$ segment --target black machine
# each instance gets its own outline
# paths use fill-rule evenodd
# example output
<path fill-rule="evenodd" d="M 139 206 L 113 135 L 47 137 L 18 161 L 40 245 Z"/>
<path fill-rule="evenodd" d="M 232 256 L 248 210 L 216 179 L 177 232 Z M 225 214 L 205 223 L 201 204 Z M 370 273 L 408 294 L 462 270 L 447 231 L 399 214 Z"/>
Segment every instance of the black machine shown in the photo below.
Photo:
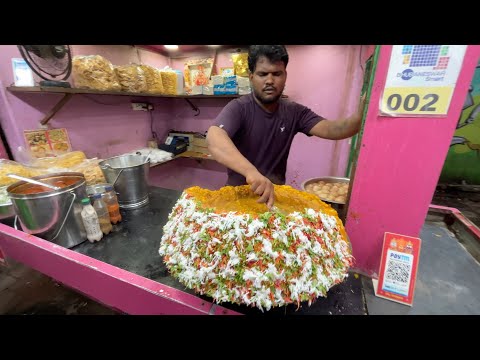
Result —
<path fill-rule="evenodd" d="M 72 57 L 70 47 L 67 45 L 18 45 L 18 48 L 23 58 L 35 74 L 45 80 L 40 81 L 40 86 L 61 87 L 71 88 L 70 82 L 65 81 L 70 76 L 72 68 Z"/>
<path fill-rule="evenodd" d="M 173 155 L 177 155 L 186 151 L 187 151 L 189 145 L 189 141 L 188 137 L 174 136 L 168 136 L 164 144 L 159 144 L 158 147 L 159 149 L 175 154 Z"/>

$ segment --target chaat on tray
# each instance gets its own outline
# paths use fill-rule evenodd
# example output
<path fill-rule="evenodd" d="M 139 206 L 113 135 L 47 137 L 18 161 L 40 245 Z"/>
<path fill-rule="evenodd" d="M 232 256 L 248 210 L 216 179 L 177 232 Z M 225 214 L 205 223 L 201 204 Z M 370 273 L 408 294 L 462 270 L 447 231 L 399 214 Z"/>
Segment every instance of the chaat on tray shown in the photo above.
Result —
<path fill-rule="evenodd" d="M 276 206 L 280 211 L 269 212 L 265 205 L 257 203 L 258 197 L 246 185 L 235 187 L 227 186 L 215 191 L 194 187 L 186 189 L 174 206 L 164 227 L 159 252 L 171 274 L 187 287 L 211 297 L 217 302 L 228 302 L 256 307 L 263 311 L 280 306 L 307 301 L 309 305 L 320 296 L 325 297 L 329 289 L 345 279 L 353 262 L 350 244 L 343 225 L 334 209 L 314 195 L 283 185 L 275 185 Z"/>

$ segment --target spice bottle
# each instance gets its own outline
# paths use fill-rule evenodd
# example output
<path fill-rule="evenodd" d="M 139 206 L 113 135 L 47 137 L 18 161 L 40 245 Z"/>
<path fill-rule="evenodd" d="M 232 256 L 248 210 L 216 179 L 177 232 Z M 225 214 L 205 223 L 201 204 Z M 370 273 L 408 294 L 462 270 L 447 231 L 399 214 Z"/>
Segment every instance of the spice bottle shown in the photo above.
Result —
<path fill-rule="evenodd" d="M 94 202 L 93 207 L 97 213 L 100 225 L 101 230 L 105 235 L 109 234 L 112 230 L 112 226 L 106 205 L 102 199 L 102 195 L 100 194 L 96 194 L 93 196 Z"/>
<path fill-rule="evenodd" d="M 115 224 L 121 221 L 122 219 L 120 212 L 120 210 L 118 200 L 115 192 L 113 188 L 113 186 L 106 186 L 105 189 L 106 193 L 103 195 L 103 199 L 107 207 L 111 223 Z"/>

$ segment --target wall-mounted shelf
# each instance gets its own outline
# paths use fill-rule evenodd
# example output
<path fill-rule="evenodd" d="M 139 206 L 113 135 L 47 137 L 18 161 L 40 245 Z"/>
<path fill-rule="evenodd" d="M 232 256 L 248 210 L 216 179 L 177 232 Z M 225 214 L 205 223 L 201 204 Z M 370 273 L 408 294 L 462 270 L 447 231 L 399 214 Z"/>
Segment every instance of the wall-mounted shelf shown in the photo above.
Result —
<path fill-rule="evenodd" d="M 54 106 L 40 122 L 43 125 L 47 124 L 50 119 L 69 101 L 74 94 L 85 94 L 106 95 L 123 96 L 146 97 L 169 98 L 180 98 L 185 99 L 192 109 L 192 110 L 196 111 L 195 117 L 199 114 L 199 110 L 195 105 L 191 103 L 190 99 L 207 99 L 230 98 L 236 98 L 241 95 L 160 95 L 148 93 L 138 93 L 119 91 L 105 91 L 74 88 L 50 87 L 43 87 L 39 86 L 29 87 L 23 87 L 11 86 L 6 89 L 13 93 L 31 93 L 54 94 L 62 94 L 64 95 L 60 101 Z"/>
<path fill-rule="evenodd" d="M 180 158 L 182 157 L 186 158 L 190 158 L 206 160 L 214 160 L 212 156 L 207 155 L 203 153 L 191 151 L 186 151 L 177 155 L 176 154 L 176 158 Z"/>
<path fill-rule="evenodd" d="M 151 167 L 155 167 L 172 161 L 179 158 L 188 158 L 200 160 L 214 160 L 212 157 L 202 153 L 191 151 L 186 151 L 182 153 L 175 156 L 171 159 L 160 163 L 151 164 L 150 168 Z"/>
<path fill-rule="evenodd" d="M 43 93 L 66 94 L 86 94 L 109 95 L 131 96 L 146 97 L 173 98 L 186 98 L 191 99 L 208 98 L 212 99 L 221 98 L 236 98 L 241 95 L 163 95 L 147 93 L 139 93 L 119 91 L 105 91 L 85 89 L 73 88 L 49 87 L 33 86 L 35 87 L 23 87 L 11 86 L 6 89 L 11 92 L 30 93 Z"/>

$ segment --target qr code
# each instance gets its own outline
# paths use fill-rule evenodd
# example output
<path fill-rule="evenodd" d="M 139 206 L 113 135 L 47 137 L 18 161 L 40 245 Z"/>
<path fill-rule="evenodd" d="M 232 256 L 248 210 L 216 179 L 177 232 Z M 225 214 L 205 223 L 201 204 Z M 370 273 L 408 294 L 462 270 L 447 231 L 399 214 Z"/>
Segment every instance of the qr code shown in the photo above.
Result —
<path fill-rule="evenodd" d="M 409 280 L 409 276 L 411 269 L 411 264 L 407 263 L 394 261 L 390 261 L 388 268 L 387 266 L 386 275 L 386 279 L 390 281 L 394 281 L 407 284 Z"/>

